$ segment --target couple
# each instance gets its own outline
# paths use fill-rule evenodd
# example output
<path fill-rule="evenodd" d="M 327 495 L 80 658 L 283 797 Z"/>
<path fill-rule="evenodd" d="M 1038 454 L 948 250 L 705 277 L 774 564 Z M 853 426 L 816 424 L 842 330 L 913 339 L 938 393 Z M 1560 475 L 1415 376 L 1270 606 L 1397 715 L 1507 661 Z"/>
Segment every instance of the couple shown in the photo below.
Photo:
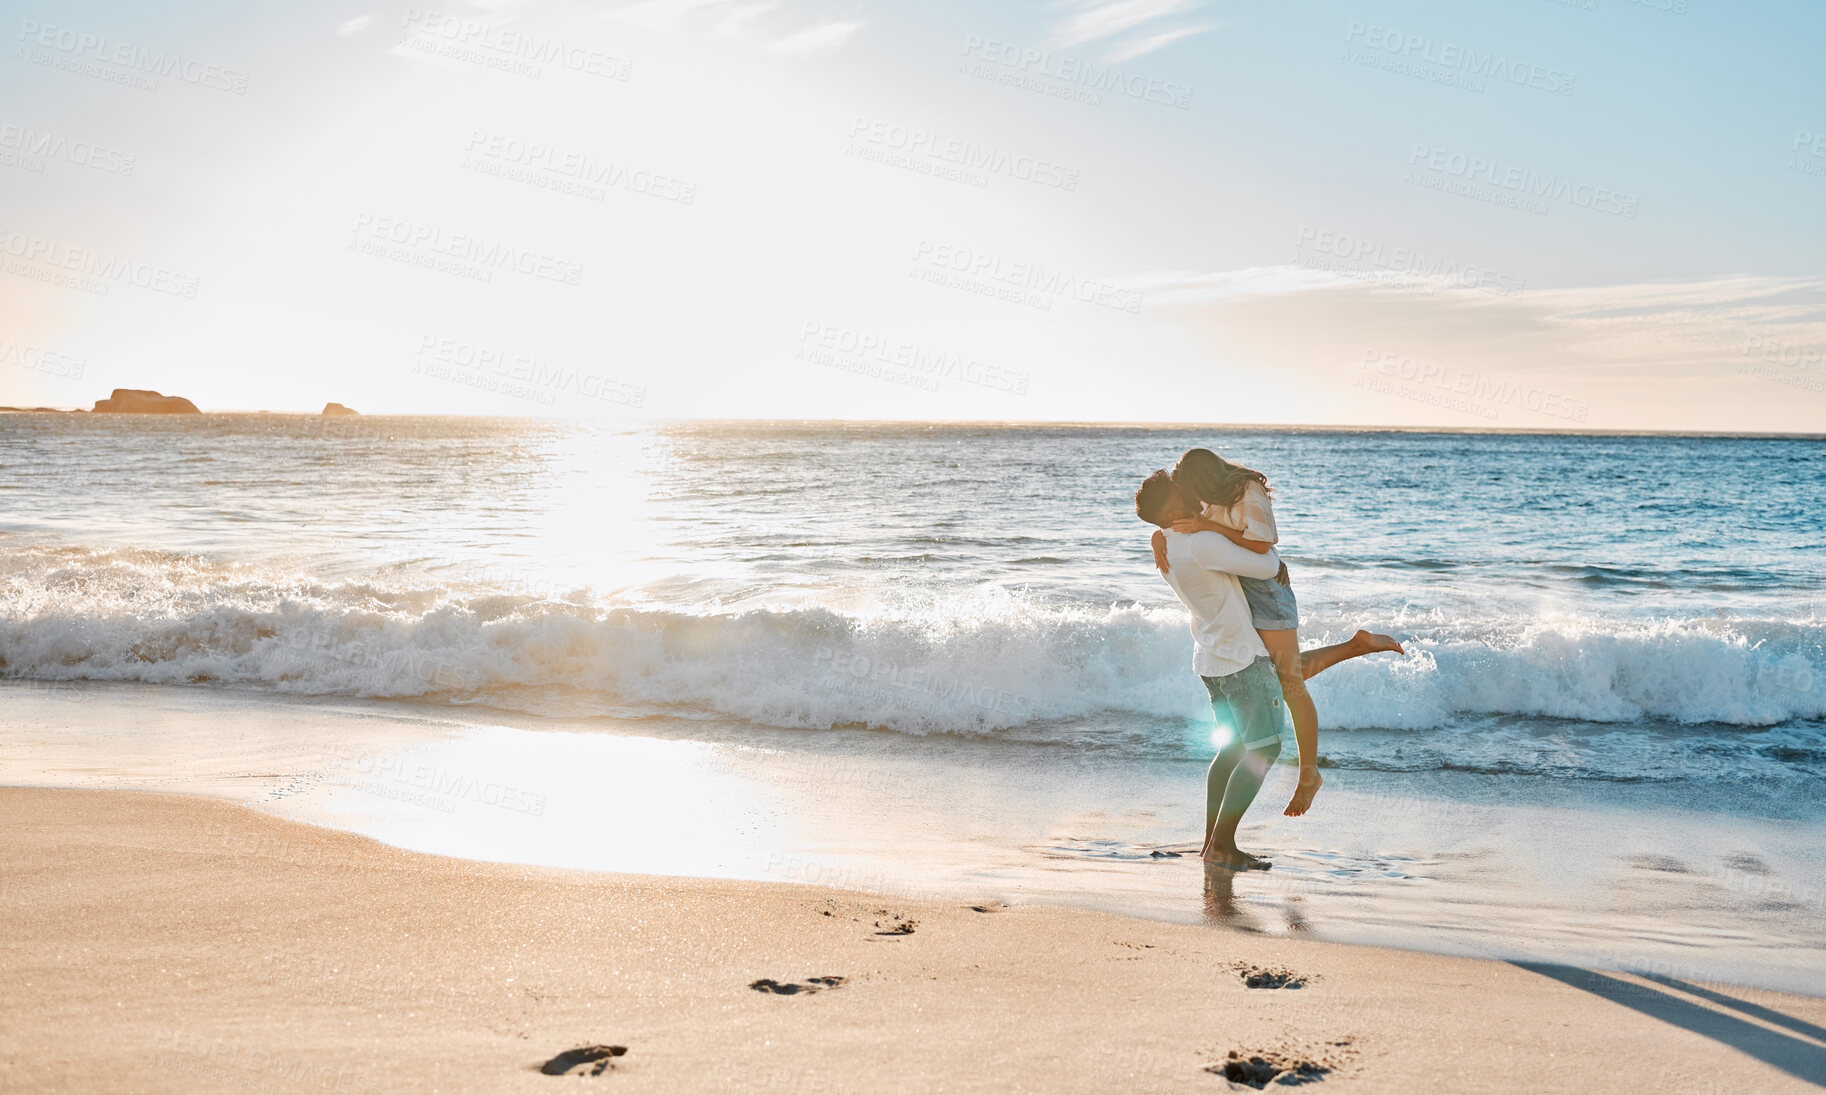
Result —
<path fill-rule="evenodd" d="M 1155 471 L 1135 493 L 1136 514 L 1157 528 L 1152 537 L 1155 563 L 1191 615 L 1195 668 L 1209 693 L 1219 726 L 1213 742 L 1220 748 L 1208 771 L 1205 834 L 1201 856 L 1207 864 L 1233 869 L 1268 869 L 1270 863 L 1237 848 L 1235 831 L 1281 749 L 1286 707 L 1291 708 L 1300 765 L 1299 784 L 1284 814 L 1304 815 L 1322 783 L 1317 767 L 1317 713 L 1303 681 L 1344 660 L 1382 651 L 1406 653 L 1393 638 L 1360 630 L 1348 641 L 1302 653 L 1297 642 L 1297 606 L 1284 565 L 1273 548 L 1278 540 L 1266 478 L 1260 472 L 1227 462 L 1206 448 L 1186 451 L 1172 471 Z"/>

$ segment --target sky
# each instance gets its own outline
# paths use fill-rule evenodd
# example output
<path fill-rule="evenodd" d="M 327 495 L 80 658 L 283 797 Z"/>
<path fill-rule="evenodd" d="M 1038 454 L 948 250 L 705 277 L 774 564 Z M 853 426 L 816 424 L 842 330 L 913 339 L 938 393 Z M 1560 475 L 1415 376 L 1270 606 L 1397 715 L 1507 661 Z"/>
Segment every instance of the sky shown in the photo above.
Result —
<path fill-rule="evenodd" d="M 715 418 L 1144 421 L 1523 429 L 1826 431 L 1826 8 L 1810 0 L 1486 0 L 1363 4 L 1316 0 L 1051 0 L 1041 3 L 782 0 L 495 0 L 478 4 L 23 2 L 0 34 L 0 405 L 87 406 L 116 387 L 155 388 L 213 410 L 316 411 L 333 400 L 369 413 L 516 414 L 626 419 Z"/>

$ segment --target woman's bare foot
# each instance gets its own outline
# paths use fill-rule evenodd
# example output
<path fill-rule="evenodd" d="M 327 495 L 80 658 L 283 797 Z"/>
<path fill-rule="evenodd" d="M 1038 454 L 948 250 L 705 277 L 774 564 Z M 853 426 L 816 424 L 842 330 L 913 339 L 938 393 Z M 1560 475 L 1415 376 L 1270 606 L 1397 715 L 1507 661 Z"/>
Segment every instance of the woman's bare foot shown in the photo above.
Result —
<path fill-rule="evenodd" d="M 1394 652 L 1405 655 L 1405 650 L 1398 641 L 1387 635 L 1358 630 L 1351 640 L 1352 644 L 1362 649 L 1363 653 Z"/>
<path fill-rule="evenodd" d="M 1302 767 L 1300 771 L 1299 781 L 1296 790 L 1284 812 L 1284 816 L 1297 817 L 1306 813 L 1323 783 L 1322 777 L 1316 768 L 1308 768 Z"/>

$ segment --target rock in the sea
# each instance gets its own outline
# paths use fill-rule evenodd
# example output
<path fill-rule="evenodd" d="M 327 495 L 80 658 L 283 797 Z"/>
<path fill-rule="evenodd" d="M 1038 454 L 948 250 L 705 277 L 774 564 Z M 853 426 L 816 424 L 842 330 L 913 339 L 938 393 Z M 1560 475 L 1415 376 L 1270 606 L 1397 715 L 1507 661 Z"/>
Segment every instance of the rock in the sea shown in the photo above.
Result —
<path fill-rule="evenodd" d="M 336 402 L 330 402 L 325 405 L 321 416 L 355 416 L 360 412 Z"/>
<path fill-rule="evenodd" d="M 98 401 L 94 404 L 93 413 L 184 414 L 200 414 L 199 409 L 188 399 L 175 396 L 165 396 L 152 390 L 114 389 L 110 398 Z"/>

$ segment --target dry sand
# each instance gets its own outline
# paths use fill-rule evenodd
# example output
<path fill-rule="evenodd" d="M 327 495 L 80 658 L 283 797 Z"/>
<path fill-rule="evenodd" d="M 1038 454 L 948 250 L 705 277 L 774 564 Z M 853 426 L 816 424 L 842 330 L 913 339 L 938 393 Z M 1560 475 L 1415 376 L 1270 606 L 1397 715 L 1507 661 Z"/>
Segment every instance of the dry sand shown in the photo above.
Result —
<path fill-rule="evenodd" d="M 0 788 L 0 1091 L 534 1092 L 849 1091 L 1233 1091 L 1222 1070 L 1232 1050 L 1309 1070 L 1280 1074 L 1331 1091 L 1815 1091 L 1826 1081 L 1826 999 L 1323 943 L 1048 907 L 978 908 L 776 884 L 593 874 L 470 862 L 399 851 L 360 837 L 283 822 L 226 802 L 148 794 Z M 539 1067 L 564 1051 L 594 1045 L 627 1047 L 556 1078 Z"/>

